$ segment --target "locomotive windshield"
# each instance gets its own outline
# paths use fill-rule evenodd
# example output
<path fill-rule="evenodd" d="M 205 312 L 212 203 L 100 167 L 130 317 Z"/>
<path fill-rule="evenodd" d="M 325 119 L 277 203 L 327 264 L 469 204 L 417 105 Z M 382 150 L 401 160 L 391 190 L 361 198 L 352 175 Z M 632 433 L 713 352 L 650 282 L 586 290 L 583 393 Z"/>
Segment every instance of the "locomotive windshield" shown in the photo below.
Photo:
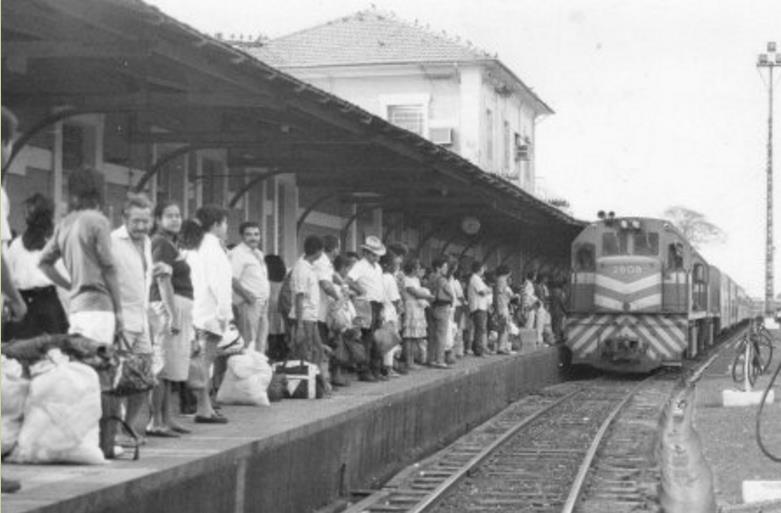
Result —
<path fill-rule="evenodd" d="M 651 256 L 657 256 L 659 253 L 659 235 L 655 232 L 644 232 L 642 231 L 634 232 L 623 230 L 621 231 L 605 231 L 602 235 L 602 256 L 628 255 Z"/>
<path fill-rule="evenodd" d="M 645 256 L 657 256 L 659 252 L 659 237 L 657 232 L 638 232 L 634 234 L 633 243 L 633 254 Z"/>
<path fill-rule="evenodd" d="M 605 231 L 602 235 L 602 256 L 627 255 L 628 253 L 628 237 L 627 232 L 623 231 L 619 232 L 613 231 Z"/>

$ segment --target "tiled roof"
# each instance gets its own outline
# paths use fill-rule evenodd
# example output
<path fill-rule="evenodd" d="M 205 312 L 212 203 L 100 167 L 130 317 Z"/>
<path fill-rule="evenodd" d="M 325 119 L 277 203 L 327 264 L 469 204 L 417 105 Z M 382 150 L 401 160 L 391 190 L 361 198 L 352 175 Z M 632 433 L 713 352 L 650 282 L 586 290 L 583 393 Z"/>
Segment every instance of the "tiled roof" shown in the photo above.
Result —
<path fill-rule="evenodd" d="M 281 67 L 293 67 L 420 62 L 461 62 L 493 60 L 497 57 L 475 47 L 470 43 L 442 33 L 438 33 L 420 25 L 402 20 L 391 14 L 372 9 L 364 11 L 268 41 L 261 47 L 247 48 L 248 52 L 269 64 Z"/>

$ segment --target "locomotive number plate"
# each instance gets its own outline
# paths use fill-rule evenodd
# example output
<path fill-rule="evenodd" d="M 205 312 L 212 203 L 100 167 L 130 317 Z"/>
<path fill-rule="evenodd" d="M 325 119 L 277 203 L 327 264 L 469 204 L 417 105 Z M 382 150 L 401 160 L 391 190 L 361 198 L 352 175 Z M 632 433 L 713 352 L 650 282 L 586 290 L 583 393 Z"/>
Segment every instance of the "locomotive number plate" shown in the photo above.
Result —
<path fill-rule="evenodd" d="M 640 265 L 617 265 L 611 267 L 611 274 L 623 276 L 640 274 L 644 271 Z"/>

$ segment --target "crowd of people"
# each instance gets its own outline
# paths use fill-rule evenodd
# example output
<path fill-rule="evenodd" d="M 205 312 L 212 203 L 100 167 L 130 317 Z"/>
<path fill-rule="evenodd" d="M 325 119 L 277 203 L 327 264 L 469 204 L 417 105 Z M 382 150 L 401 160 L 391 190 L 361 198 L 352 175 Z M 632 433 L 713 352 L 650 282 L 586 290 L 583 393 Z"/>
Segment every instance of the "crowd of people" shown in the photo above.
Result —
<path fill-rule="evenodd" d="M 263 354 L 273 361 L 303 360 L 318 367 L 325 397 L 336 387 L 349 386 L 354 379 L 371 382 L 388 380 L 424 367 L 447 370 L 466 355 L 511 354 L 520 347 L 520 331 L 530 334 L 533 346 L 561 341 L 565 311 L 564 282 L 548 283 L 547 278 L 530 272 L 518 286 L 512 284 L 511 271 L 502 264 L 488 273 L 484 263 L 474 262 L 469 270 L 460 269 L 456 256 L 436 257 L 427 268 L 401 244 L 384 245 L 378 237 L 368 235 L 360 246 L 360 253 L 343 252 L 337 237 L 309 235 L 303 241 L 303 255 L 286 264 L 280 256 L 262 253 L 261 225 L 251 221 L 229 227 L 227 210 L 217 205 L 203 205 L 186 221 L 176 201 L 163 201 L 155 205 L 143 194 L 129 195 L 122 210 L 122 225 L 113 229 L 103 212 L 103 174 L 85 167 L 68 175 L 68 213 L 55 224 L 53 201 L 38 193 L 25 200 L 26 230 L 13 239 L 7 223 L 7 202 L 3 191 L 3 292 L 5 303 L 3 341 L 32 337 L 44 333 L 75 333 L 104 344 L 123 344 L 133 353 L 148 360 L 158 383 L 151 392 L 132 395 L 120 400 L 103 399 L 104 415 L 120 415 L 139 436 L 181 437 L 190 432 L 179 414 L 191 412 L 195 423 L 228 423 L 214 397 L 226 369 L 226 332 L 237 329 L 245 347 Z M 119 434 L 108 432 L 114 442 L 105 456 L 113 457 L 123 450 Z M 3 111 L 3 136 L 12 131 L 13 116 Z M 232 229 L 241 241 L 230 248 L 226 244 Z"/>

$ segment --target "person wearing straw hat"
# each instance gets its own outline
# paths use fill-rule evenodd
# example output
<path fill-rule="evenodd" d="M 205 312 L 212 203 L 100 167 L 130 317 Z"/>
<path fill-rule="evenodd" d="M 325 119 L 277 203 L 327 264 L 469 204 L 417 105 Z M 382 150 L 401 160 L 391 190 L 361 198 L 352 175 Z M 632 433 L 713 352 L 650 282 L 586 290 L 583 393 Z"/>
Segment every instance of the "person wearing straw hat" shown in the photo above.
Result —
<path fill-rule="evenodd" d="M 367 353 L 370 357 L 369 369 L 359 369 L 359 379 L 363 381 L 375 381 L 379 379 L 387 379 L 380 371 L 382 364 L 380 355 L 373 340 L 373 332 L 381 326 L 381 316 L 382 308 L 385 297 L 381 266 L 379 264 L 379 260 L 386 252 L 386 248 L 379 238 L 375 236 L 366 236 L 365 242 L 361 245 L 362 257 L 350 270 L 348 274 L 348 284 L 358 295 L 354 302 L 358 316 L 363 318 L 362 331 L 362 340 Z"/>

